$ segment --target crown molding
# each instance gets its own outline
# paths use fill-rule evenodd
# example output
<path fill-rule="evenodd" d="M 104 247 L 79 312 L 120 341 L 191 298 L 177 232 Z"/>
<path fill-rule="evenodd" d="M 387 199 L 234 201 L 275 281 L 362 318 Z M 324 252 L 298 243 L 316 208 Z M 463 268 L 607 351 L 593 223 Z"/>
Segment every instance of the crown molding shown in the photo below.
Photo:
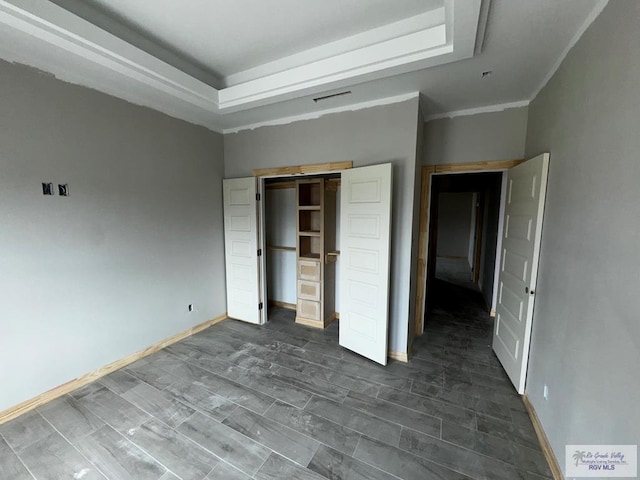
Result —
<path fill-rule="evenodd" d="M 333 57 L 414 33 L 427 30 L 445 23 L 445 8 L 441 7 L 424 13 L 344 38 L 263 64 L 228 76 L 222 79 L 225 87 L 230 87 L 302 66 L 321 60 Z"/>
<path fill-rule="evenodd" d="M 229 77 L 225 88 L 217 89 L 164 62 L 59 6 L 46 0 L 0 0 L 0 56 L 52 73 L 61 80 L 95 89 L 219 131 L 222 117 L 227 114 L 345 86 L 450 62 L 473 56 L 482 0 L 444 0 L 444 6 L 422 14 L 290 56 Z M 314 112 L 308 114 L 311 119 L 320 113 Z"/>
<path fill-rule="evenodd" d="M 107 69 L 118 73 L 194 105 L 207 108 L 214 108 L 217 104 L 217 90 L 104 31 L 96 27 L 88 28 L 89 23 L 53 4 L 42 1 L 30 1 L 23 7 L 19 7 L 4 0 L 0 0 L 0 23 L 97 64 Z"/>
<path fill-rule="evenodd" d="M 419 97 L 419 92 L 412 92 L 412 93 L 394 96 L 376 100 L 352 104 L 299 115 L 289 116 L 262 122 L 224 129 L 222 133 L 226 135 L 236 133 L 247 130 L 252 130 L 267 126 L 273 126 L 284 125 L 306 120 L 318 119 L 326 115 L 343 112 L 354 111 L 403 102 L 414 99 Z"/>
<path fill-rule="evenodd" d="M 474 108 L 435 114 L 431 115 L 425 116 L 424 121 L 425 123 L 436 120 L 443 119 L 449 119 L 457 117 L 461 117 L 487 113 L 501 112 L 509 109 L 526 107 L 530 104 L 530 100 L 523 100 L 514 102 L 492 105 Z"/>
<path fill-rule="evenodd" d="M 365 75 L 403 65 L 454 52 L 453 46 L 446 43 L 446 29 L 445 24 L 371 45 L 264 77 L 220 90 L 220 106 L 223 111 L 237 106 L 262 100 L 347 79 L 362 81 Z"/>

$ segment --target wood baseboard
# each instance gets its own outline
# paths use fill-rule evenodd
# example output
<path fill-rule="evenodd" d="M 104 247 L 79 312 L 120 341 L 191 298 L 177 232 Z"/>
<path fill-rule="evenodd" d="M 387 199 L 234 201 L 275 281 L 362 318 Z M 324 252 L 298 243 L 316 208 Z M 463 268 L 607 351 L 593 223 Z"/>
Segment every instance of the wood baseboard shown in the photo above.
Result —
<path fill-rule="evenodd" d="M 330 324 L 338 318 L 334 313 L 330 315 L 324 320 L 316 320 L 303 317 L 299 316 L 296 316 L 295 323 L 315 328 L 322 329 L 326 328 Z"/>
<path fill-rule="evenodd" d="M 227 314 L 225 313 L 168 338 L 158 343 L 109 364 L 56 387 L 33 398 L 25 401 L 15 406 L 0 412 L 0 425 L 49 402 L 59 397 L 69 393 L 100 378 L 124 367 L 140 359 L 157 352 L 164 348 L 201 331 L 227 318 Z"/>
<path fill-rule="evenodd" d="M 325 328 L 336 320 L 339 319 L 339 314 L 338 312 L 334 312 L 325 320 L 324 324 Z"/>
<path fill-rule="evenodd" d="M 295 304 L 289 303 L 273 300 L 269 300 L 268 303 L 272 306 L 279 307 L 292 310 L 296 310 L 297 309 L 297 305 Z"/>
<path fill-rule="evenodd" d="M 542 450 L 551 470 L 554 480 L 565 480 L 557 458 L 554 453 L 545 432 L 534 408 L 525 394 L 522 398 L 541 446 Z"/>
<path fill-rule="evenodd" d="M 388 353 L 388 357 L 392 359 L 406 363 L 408 362 L 408 353 L 406 352 L 400 352 L 389 350 Z"/>

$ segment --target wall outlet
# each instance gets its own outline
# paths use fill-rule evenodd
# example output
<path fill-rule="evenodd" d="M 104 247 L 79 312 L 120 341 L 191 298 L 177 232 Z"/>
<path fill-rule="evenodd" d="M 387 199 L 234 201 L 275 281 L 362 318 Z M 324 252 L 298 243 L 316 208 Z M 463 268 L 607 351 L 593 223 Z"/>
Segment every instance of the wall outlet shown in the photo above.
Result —
<path fill-rule="evenodd" d="M 188 311 L 191 312 L 193 311 L 193 304 L 189 304 L 188 307 Z"/>
<path fill-rule="evenodd" d="M 543 388 L 543 396 L 545 400 L 548 400 L 549 392 L 548 386 L 545 384 Z"/>

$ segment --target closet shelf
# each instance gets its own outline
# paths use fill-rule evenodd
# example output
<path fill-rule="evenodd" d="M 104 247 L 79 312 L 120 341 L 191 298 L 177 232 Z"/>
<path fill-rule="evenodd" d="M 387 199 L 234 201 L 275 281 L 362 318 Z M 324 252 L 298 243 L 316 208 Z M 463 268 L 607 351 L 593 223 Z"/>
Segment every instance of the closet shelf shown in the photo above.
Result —
<path fill-rule="evenodd" d="M 276 246 L 271 245 L 267 246 L 267 249 L 277 251 L 287 251 L 294 252 L 296 251 L 296 247 L 282 246 Z"/>
<path fill-rule="evenodd" d="M 319 237 L 320 235 L 320 231 L 318 230 L 306 230 L 304 231 L 300 231 L 297 233 L 301 236 L 310 236 Z"/>
<path fill-rule="evenodd" d="M 318 253 L 305 253 L 299 255 L 299 258 L 305 259 L 318 260 L 320 259 L 320 254 Z"/>
<path fill-rule="evenodd" d="M 322 178 L 313 180 L 298 180 L 296 189 L 297 205 L 297 292 L 296 323 L 318 328 L 324 328 L 335 319 L 335 264 L 336 256 L 326 256 L 327 251 L 335 251 L 335 233 L 336 191 L 325 188 L 326 180 Z"/>

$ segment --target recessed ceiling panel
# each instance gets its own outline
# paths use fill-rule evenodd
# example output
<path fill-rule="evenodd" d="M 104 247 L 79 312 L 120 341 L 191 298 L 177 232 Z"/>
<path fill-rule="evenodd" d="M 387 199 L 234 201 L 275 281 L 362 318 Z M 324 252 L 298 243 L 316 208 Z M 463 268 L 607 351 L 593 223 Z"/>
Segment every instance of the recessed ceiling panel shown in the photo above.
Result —
<path fill-rule="evenodd" d="M 400 20 L 443 6 L 444 0 L 329 0 L 315 1 L 281 0 L 66 0 L 58 3 L 73 11 L 74 5 L 89 4 L 117 22 L 121 22 L 192 60 L 222 78 L 274 60 Z M 86 18 L 99 26 L 100 19 Z"/>
<path fill-rule="evenodd" d="M 526 105 L 555 70 L 563 56 L 606 5 L 608 0 L 515 0 L 491 2 L 482 51 L 477 51 L 480 2 L 486 7 L 488 0 L 226 0 L 0 0 L 0 58 L 33 66 L 69 82 L 87 86 L 219 131 L 231 131 L 319 116 L 331 112 L 414 98 L 419 91 L 424 112 L 432 118 L 450 112 Z M 347 90 L 352 94 L 317 103 L 313 99 Z M 214 68 L 223 74 L 211 81 Z M 481 77 L 489 69 L 493 75 Z"/>

